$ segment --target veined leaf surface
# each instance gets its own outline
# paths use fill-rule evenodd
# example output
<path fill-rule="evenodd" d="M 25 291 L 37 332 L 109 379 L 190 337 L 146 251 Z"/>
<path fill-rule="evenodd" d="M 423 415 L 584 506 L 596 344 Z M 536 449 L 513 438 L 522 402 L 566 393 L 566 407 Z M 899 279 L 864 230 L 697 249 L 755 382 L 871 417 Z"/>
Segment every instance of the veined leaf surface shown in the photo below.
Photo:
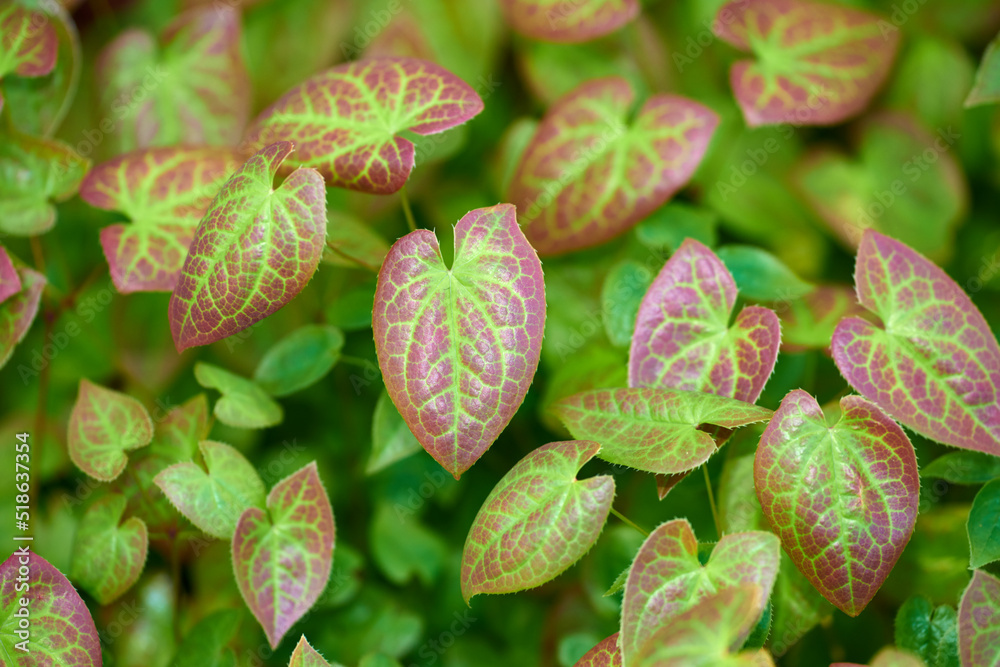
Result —
<path fill-rule="evenodd" d="M 0 5 L 0 79 L 11 73 L 24 77 L 36 77 L 43 76 L 51 72 L 56 62 L 58 43 L 56 32 L 44 13 L 32 10 L 13 0 L 8 0 Z"/>
<path fill-rule="evenodd" d="M 588 2 L 567 2 L 563 0 L 503 0 L 502 4 L 507 19 L 515 30 L 524 35 L 541 41 L 571 43 L 589 41 L 617 30 L 637 17 L 640 11 L 640 0 L 592 0 Z"/>
<path fill-rule="evenodd" d="M 76 531 L 73 548 L 72 578 L 94 596 L 101 605 L 108 605 L 127 591 L 139 578 L 145 565 L 148 545 L 148 536 L 146 524 L 139 517 L 130 517 L 122 522 L 128 500 L 120 494 L 110 494 L 95 502 L 86 512 Z"/>
<path fill-rule="evenodd" d="M 27 333 L 38 312 L 42 294 L 47 281 L 43 275 L 25 266 L 18 270 L 21 290 L 0 304 L 0 369 L 4 366 L 12 354 L 15 346 L 22 340 Z"/>
<path fill-rule="evenodd" d="M 304 635 L 300 639 L 290 658 L 289 667 L 331 667 L 330 663 L 324 660 L 322 656 L 311 646 Z"/>
<path fill-rule="evenodd" d="M 70 459 L 84 472 L 99 481 L 113 481 L 127 466 L 128 458 L 125 452 L 146 446 L 151 442 L 153 434 L 153 423 L 147 410 L 140 402 L 129 396 L 97 385 L 84 378 L 80 380 L 78 396 L 70 416 L 67 443 Z"/>
<path fill-rule="evenodd" d="M 958 611 L 959 652 L 963 667 L 993 666 L 1000 663 L 1000 579 L 981 570 L 975 570 L 972 578 L 961 599 Z"/>
<path fill-rule="evenodd" d="M 617 632 L 603 640 L 596 645 L 575 663 L 574 667 L 622 667 L 621 653 L 618 645 L 619 633 Z"/>

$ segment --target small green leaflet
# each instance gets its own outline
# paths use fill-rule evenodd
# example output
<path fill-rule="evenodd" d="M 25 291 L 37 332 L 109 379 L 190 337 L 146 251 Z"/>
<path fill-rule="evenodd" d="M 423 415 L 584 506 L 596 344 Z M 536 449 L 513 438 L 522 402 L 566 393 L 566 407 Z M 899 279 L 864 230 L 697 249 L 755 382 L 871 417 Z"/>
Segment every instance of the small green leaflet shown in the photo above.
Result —
<path fill-rule="evenodd" d="M 801 279 L 779 259 L 770 253 L 755 246 L 732 244 L 717 248 L 716 254 L 732 275 L 738 288 L 740 295 L 755 301 L 784 301 L 802 297 L 813 289 L 813 285 Z"/>
<path fill-rule="evenodd" d="M 264 508 L 265 504 L 265 487 L 253 465 L 236 449 L 226 444 L 210 441 L 201 441 L 199 447 L 207 468 L 207 472 L 194 462 L 181 462 L 168 466 L 156 475 L 154 481 L 176 508 L 197 527 L 209 535 L 222 539 L 231 539 L 242 512 L 252 507 Z"/>
<path fill-rule="evenodd" d="M 708 424 L 732 428 L 766 420 L 772 415 L 770 410 L 737 400 L 702 392 L 668 389 L 621 388 L 588 391 L 557 401 L 550 410 L 560 417 L 574 437 L 600 442 L 602 447 L 598 456 L 609 462 L 660 474 L 678 473 L 693 469 L 708 459 L 716 450 L 715 442 L 709 433 L 697 429 L 701 424 Z"/>
<path fill-rule="evenodd" d="M 1000 559 L 1000 479 L 996 479 L 983 486 L 974 499 L 969 515 L 967 527 L 971 549 L 970 569 L 975 569 Z"/>
<path fill-rule="evenodd" d="M 916 595 L 904 602 L 897 613 L 895 621 L 895 642 L 898 648 L 909 651 L 921 658 L 927 667 L 960 667 L 958 651 L 958 623 L 955 609 L 946 605 L 941 605 L 935 608 L 926 596 Z"/>
<path fill-rule="evenodd" d="M 284 338 L 267 351 L 255 370 L 254 381 L 272 396 L 282 397 L 308 387 L 322 379 L 338 361 L 344 342 L 344 335 L 338 328 L 328 325 L 305 325 Z"/>
<path fill-rule="evenodd" d="M 329 579 L 335 540 L 335 523 L 329 499 L 313 462 L 276 484 L 267 496 L 267 511 L 254 507 L 246 510 L 240 518 L 232 539 L 232 549 L 234 573 L 243 599 L 263 628 L 271 647 L 275 648 L 292 625 L 307 612 L 321 595 Z"/>
<path fill-rule="evenodd" d="M 240 610 L 232 609 L 224 609 L 206 616 L 188 632 L 169 667 L 237 667 L 235 652 L 229 646 L 235 637 L 244 613 Z"/>
<path fill-rule="evenodd" d="M 77 399 L 70 416 L 67 441 L 67 446 L 71 460 L 84 472 L 97 480 L 107 482 L 116 479 L 126 467 L 128 458 L 125 452 L 146 446 L 151 442 L 153 435 L 153 423 L 147 410 L 139 401 L 124 394 L 98 386 L 85 379 L 80 379 Z"/>
<path fill-rule="evenodd" d="M 980 65 L 976 73 L 975 80 L 972 88 L 969 92 L 964 104 L 965 108 L 988 104 L 994 104 L 1000 101 L 1000 34 L 987 46 Z"/>
<path fill-rule="evenodd" d="M 399 461 L 421 450 L 421 445 L 413 435 L 387 393 L 383 391 L 376 404 L 372 420 L 372 447 L 365 470 L 366 474 L 374 474 Z"/>
<path fill-rule="evenodd" d="M 291 656 L 288 667 L 332 667 L 309 643 L 304 635 L 302 635 Z"/>
<path fill-rule="evenodd" d="M 958 613 L 959 652 L 963 667 L 995 666 L 1000 663 L 1000 579 L 981 570 L 975 570 L 973 576 L 960 601 Z"/>
<path fill-rule="evenodd" d="M 949 453 L 939 457 L 922 468 L 920 472 L 921 477 L 942 479 L 951 484 L 968 485 L 976 485 L 983 484 L 1000 477 L 1000 457 L 979 452 L 967 451 L 958 451 Z"/>
<path fill-rule="evenodd" d="M 297 169 L 276 189 L 273 183 L 278 168 L 293 151 L 292 143 L 280 142 L 268 146 L 249 158 L 224 185 L 199 224 L 169 304 L 170 327 L 178 352 L 197 345 L 206 345 L 238 332 L 274 313 L 298 295 L 312 277 L 321 259 L 326 231 L 326 195 L 322 178 L 312 169 Z"/>
<path fill-rule="evenodd" d="M 491 491 L 473 522 L 463 550 L 461 576 L 462 594 L 467 603 L 474 595 L 507 593 L 533 588 L 554 579 L 582 557 L 597 540 L 610 511 L 615 490 L 614 479 L 608 475 L 577 481 L 576 474 L 601 448 L 596 442 L 568 441 L 547 444 L 533 451 L 516 464 Z"/>
<path fill-rule="evenodd" d="M 74 540 L 71 573 L 73 580 L 88 591 L 102 605 L 108 605 L 127 591 L 138 579 L 145 565 L 148 545 L 148 536 L 146 524 L 138 517 L 131 517 L 122 522 L 128 500 L 122 495 L 110 494 L 97 501 L 88 509 L 78 527 Z"/>
<path fill-rule="evenodd" d="M 98 667 L 102 666 L 101 645 L 94 622 L 86 605 L 67 578 L 43 558 L 25 546 L 17 549 L 0 566 L 0 616 L 4 619 L 3 630 L 0 634 L 0 648 L 7 656 L 20 655 L 22 647 L 29 657 L 28 661 L 16 663 L 28 667 L 56 664 L 60 667 Z M 24 608 L 19 601 L 24 597 L 28 602 L 30 629 L 19 631 L 16 613 Z M 31 576 L 30 587 L 26 592 L 16 590 L 19 569 L 26 566 Z"/>
<path fill-rule="evenodd" d="M 405 516 L 388 503 L 381 503 L 370 526 L 371 555 L 379 569 L 389 580 L 398 585 L 404 585 L 416 576 L 426 587 L 431 587 L 449 558 L 449 551 L 446 544 L 438 534 L 424 526 L 415 518 Z"/>
<path fill-rule="evenodd" d="M 26 267 L 16 270 L 21 284 L 21 291 L 10 297 L 0 304 L 0 369 L 6 364 L 13 352 L 14 348 L 26 335 L 38 312 L 42 294 L 47 281 L 43 275 Z M 27 379 L 23 372 L 22 379 Z"/>
<path fill-rule="evenodd" d="M 204 387 L 218 390 L 223 394 L 214 406 L 214 413 L 219 420 L 228 425 L 240 428 L 256 429 L 269 427 L 281 423 L 284 417 L 283 408 L 271 399 L 265 391 L 252 381 L 213 365 L 198 361 L 194 369 L 195 379 Z"/>

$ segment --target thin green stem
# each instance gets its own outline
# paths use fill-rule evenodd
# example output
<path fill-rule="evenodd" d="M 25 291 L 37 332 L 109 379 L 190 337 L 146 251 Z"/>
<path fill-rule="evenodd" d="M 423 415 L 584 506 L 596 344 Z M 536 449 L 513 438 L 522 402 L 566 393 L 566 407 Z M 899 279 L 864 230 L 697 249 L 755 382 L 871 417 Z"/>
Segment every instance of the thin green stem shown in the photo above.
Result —
<path fill-rule="evenodd" d="M 624 523 L 630 526 L 636 530 L 643 535 L 647 537 L 649 536 L 649 532 L 641 528 L 637 524 L 626 517 L 618 511 L 612 506 L 610 510 L 613 515 L 614 515 Z"/>
<path fill-rule="evenodd" d="M 371 361 L 362 358 L 349 355 L 340 355 L 339 361 L 352 365 L 367 369 L 373 365 Z"/>
<path fill-rule="evenodd" d="M 379 268 L 365 262 L 345 252 L 339 247 L 327 239 L 326 244 L 331 251 L 364 269 L 377 273 L 379 272 Z"/>
<path fill-rule="evenodd" d="M 400 191 L 402 205 L 404 212 L 410 231 L 416 231 L 417 228 L 408 197 L 405 184 Z"/>
<path fill-rule="evenodd" d="M 718 538 L 722 538 L 722 532 L 721 523 L 714 497 L 714 495 L 710 478 L 706 465 L 703 464 L 702 467 L 710 506 L 712 515 Z"/>

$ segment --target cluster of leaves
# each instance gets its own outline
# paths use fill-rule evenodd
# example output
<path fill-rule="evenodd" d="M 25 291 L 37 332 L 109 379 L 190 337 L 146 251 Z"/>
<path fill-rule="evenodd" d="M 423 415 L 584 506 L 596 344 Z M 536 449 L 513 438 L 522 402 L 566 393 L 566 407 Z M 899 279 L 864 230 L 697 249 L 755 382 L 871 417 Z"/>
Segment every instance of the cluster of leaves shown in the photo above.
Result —
<path fill-rule="evenodd" d="M 727 0 L 491 0 L 487 2 L 300 0 L 75 3 L 55 0 L 0 0 L 0 366 L 4 366 L 0 451 L 30 451 L 29 491 L 0 501 L 10 520 L 0 531 L 34 538 L 0 565 L 1 664 L 90 666 L 393 665 L 557 664 L 566 667 L 837 665 L 968 667 L 1000 664 L 1000 352 L 1000 232 L 995 221 L 1000 165 L 1000 41 L 1000 11 L 987 0 Z M 22 597 L 31 609 L 30 654 L 17 648 Z"/>

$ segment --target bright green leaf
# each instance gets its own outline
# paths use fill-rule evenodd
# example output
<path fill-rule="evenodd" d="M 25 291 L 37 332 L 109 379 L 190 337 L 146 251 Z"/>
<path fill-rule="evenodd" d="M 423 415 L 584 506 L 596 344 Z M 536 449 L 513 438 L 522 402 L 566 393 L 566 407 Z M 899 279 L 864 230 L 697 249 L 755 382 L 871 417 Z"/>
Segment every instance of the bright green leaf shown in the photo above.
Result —
<path fill-rule="evenodd" d="M 732 244 L 720 247 L 715 253 L 731 273 L 742 296 L 757 301 L 784 301 L 798 298 L 803 296 L 813 289 L 813 285 L 801 279 L 775 256 L 764 250 L 753 246 Z"/>
<path fill-rule="evenodd" d="M 195 366 L 194 372 L 196 380 L 204 387 L 218 390 L 223 394 L 214 406 L 214 413 L 219 420 L 228 425 L 240 428 L 264 428 L 278 424 L 284 419 L 283 408 L 271 399 L 263 389 L 252 381 L 210 364 L 199 362 Z"/>
<path fill-rule="evenodd" d="M 372 447 L 365 470 L 366 474 L 373 474 L 421 450 L 421 445 L 413 435 L 387 393 L 383 391 L 378 400 L 372 420 Z"/>
<path fill-rule="evenodd" d="M 267 351 L 258 365 L 254 375 L 254 381 L 272 396 L 283 396 L 296 392 L 309 386 L 322 379 L 337 362 L 344 343 L 343 333 L 335 327 L 324 325 L 305 325 L 284 338 Z"/>
<path fill-rule="evenodd" d="M 970 568 L 975 569 L 1000 559 L 1000 479 L 996 479 L 983 486 L 974 499 L 970 512 L 967 526 L 971 551 Z"/>
<path fill-rule="evenodd" d="M 74 542 L 71 577 L 95 597 L 101 605 L 109 604 L 119 597 L 137 581 L 145 565 L 148 545 L 147 525 L 140 519 L 133 516 L 122 522 L 127 503 L 125 496 L 111 494 L 95 502 L 87 511 L 78 527 Z"/>

